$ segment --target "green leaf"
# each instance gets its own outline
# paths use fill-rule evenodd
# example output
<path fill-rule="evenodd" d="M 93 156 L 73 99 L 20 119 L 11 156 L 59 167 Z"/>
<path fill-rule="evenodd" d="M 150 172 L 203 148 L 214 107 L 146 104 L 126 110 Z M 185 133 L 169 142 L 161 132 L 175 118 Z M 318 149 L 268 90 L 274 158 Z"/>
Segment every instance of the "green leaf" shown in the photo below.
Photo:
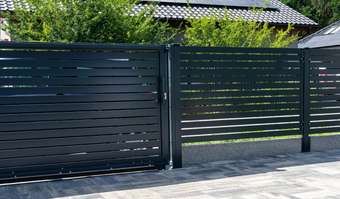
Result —
<path fill-rule="evenodd" d="M 135 1 L 127 0 L 28 0 L 34 9 L 28 11 L 17 7 L 16 12 L 6 15 L 8 23 L 4 29 L 9 32 L 14 40 L 19 41 L 63 42 L 89 42 L 112 43 L 156 44 L 162 44 L 172 42 L 177 31 L 176 29 L 170 27 L 168 23 L 159 21 L 153 17 L 153 9 L 148 9 L 135 16 L 131 16 L 132 9 L 135 5 Z"/>

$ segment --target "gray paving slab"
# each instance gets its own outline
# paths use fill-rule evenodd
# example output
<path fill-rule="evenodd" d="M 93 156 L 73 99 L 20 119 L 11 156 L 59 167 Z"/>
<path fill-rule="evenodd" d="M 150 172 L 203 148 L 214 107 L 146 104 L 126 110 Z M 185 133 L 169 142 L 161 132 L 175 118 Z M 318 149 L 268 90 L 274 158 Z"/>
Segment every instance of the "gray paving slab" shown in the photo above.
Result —
<path fill-rule="evenodd" d="M 221 198 L 244 199 L 318 199 L 322 198 L 327 199 L 340 199 L 340 150 L 334 150 L 332 151 L 285 155 L 267 157 L 243 160 L 234 160 L 207 163 L 195 165 L 186 168 L 163 171 L 152 171 L 123 174 L 116 174 L 101 176 L 91 176 L 84 178 L 71 179 L 0 186 L 0 199 L 43 199 L 47 198 L 64 199 L 166 199 L 214 199 Z"/>

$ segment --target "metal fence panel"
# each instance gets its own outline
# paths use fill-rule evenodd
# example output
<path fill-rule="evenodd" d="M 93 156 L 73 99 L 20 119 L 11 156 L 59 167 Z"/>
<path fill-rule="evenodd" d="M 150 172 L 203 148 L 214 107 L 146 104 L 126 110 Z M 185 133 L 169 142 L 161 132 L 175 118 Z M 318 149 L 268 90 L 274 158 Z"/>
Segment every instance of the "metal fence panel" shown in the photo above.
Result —
<path fill-rule="evenodd" d="M 167 124 L 167 102 L 159 96 L 166 91 L 161 79 L 166 79 L 166 72 L 159 66 L 166 64 L 166 54 L 162 46 L 123 46 L 78 44 L 74 45 L 52 44 L 1 44 L 0 50 L 0 180 L 17 179 L 23 177 L 54 175 L 132 167 L 151 166 L 163 167 L 167 162 L 169 154 Z"/>
<path fill-rule="evenodd" d="M 175 143 L 175 152 L 180 153 L 182 143 L 217 141 L 246 138 L 258 138 L 280 136 L 301 135 L 301 111 L 302 87 L 303 63 L 299 49 L 260 49 L 224 48 L 179 47 L 175 45 L 173 54 L 176 60 L 173 60 L 173 77 L 174 100 L 173 105 L 178 116 L 174 118 L 176 124 L 173 130 L 180 143 Z M 181 155 L 175 154 L 175 160 L 180 161 Z M 174 163 L 180 167 L 182 163 Z"/>
<path fill-rule="evenodd" d="M 182 143 L 220 141 L 249 138 L 267 138 L 279 136 L 302 136 L 302 152 L 310 152 L 310 135 L 317 135 L 327 133 L 336 133 L 340 131 L 340 88 L 340 50 L 306 49 L 268 49 L 184 47 L 173 44 L 168 50 L 163 46 L 83 44 L 0 43 L 0 181 L 40 176 L 59 176 L 92 171 L 105 171 L 120 168 L 128 168 L 154 166 L 162 168 L 172 160 L 175 168 L 182 167 Z"/>
<path fill-rule="evenodd" d="M 311 125 L 310 130 L 312 135 L 315 135 L 327 133 L 336 133 L 340 132 L 340 113 L 339 115 L 340 107 L 340 50 L 312 49 L 310 53 L 310 79 L 311 77 L 310 86 L 310 119 Z"/>

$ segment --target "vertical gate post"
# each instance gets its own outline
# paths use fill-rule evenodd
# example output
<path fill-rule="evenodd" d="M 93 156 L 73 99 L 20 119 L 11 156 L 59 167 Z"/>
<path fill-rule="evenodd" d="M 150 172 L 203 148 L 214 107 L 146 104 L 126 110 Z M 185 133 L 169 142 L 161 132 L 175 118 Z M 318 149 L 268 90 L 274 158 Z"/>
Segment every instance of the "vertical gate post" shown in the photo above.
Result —
<path fill-rule="evenodd" d="M 301 56 L 302 76 L 302 82 L 301 95 L 302 99 L 301 104 L 301 119 L 300 124 L 301 122 L 302 142 L 302 152 L 310 152 L 311 150 L 310 126 L 310 69 L 311 71 L 310 63 L 311 59 L 310 54 L 310 50 L 308 49 L 304 49 L 302 50 L 301 51 Z"/>
<path fill-rule="evenodd" d="M 169 82 L 168 81 L 168 52 L 166 46 L 164 45 L 165 46 L 161 46 L 159 59 L 160 69 L 159 74 L 160 72 L 159 79 L 159 100 L 161 103 L 161 136 L 162 152 L 163 162 L 160 169 L 164 169 L 166 165 L 168 165 L 170 161 L 170 145 L 169 124 L 169 108 L 168 110 L 169 105 L 168 92 L 169 94 L 168 86 Z"/>
<path fill-rule="evenodd" d="M 168 55 L 169 62 L 169 87 L 170 95 L 169 99 L 170 101 L 169 105 L 170 121 L 171 149 L 172 160 L 173 168 L 182 168 L 182 150 L 181 127 L 181 116 L 180 93 L 180 77 L 179 54 L 179 45 L 169 45 L 169 57 Z"/>

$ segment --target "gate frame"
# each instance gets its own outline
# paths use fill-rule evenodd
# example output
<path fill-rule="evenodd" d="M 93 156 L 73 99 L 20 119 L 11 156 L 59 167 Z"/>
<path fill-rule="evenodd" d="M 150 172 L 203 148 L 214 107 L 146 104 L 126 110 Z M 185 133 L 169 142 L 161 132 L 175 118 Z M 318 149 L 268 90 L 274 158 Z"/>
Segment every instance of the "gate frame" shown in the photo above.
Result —
<path fill-rule="evenodd" d="M 163 163 L 162 165 L 159 165 L 158 169 L 166 169 L 166 166 L 170 164 L 171 157 L 170 144 L 170 140 L 171 134 L 170 136 L 169 120 L 170 122 L 169 116 L 170 112 L 169 107 L 169 87 L 170 83 L 168 79 L 168 66 L 169 68 L 168 59 L 168 51 L 166 45 L 161 45 L 159 51 L 159 76 L 158 80 L 159 86 L 159 99 L 161 114 L 160 112 L 161 126 L 161 144 Z"/>
<path fill-rule="evenodd" d="M 159 59 L 158 91 L 159 93 L 158 100 L 160 111 L 160 116 L 161 155 L 160 157 L 161 161 L 151 165 L 143 165 L 139 164 L 103 170 L 99 169 L 68 173 L 39 175 L 6 179 L 0 179 L 0 184 L 7 183 L 11 183 L 27 181 L 33 181 L 51 179 L 59 179 L 73 177 L 97 175 L 118 173 L 119 172 L 126 172 L 157 169 L 165 169 L 171 159 L 170 154 L 170 144 L 169 139 L 170 135 L 169 126 L 169 102 L 168 98 L 169 94 L 168 85 L 169 85 L 168 76 L 168 53 L 165 45 L 144 45 L 122 44 L 108 44 L 86 43 L 56 43 L 26 42 L 16 42 L 0 41 L 0 49 L 25 49 L 30 50 L 34 49 L 59 50 L 131 50 L 153 50 L 158 51 Z"/>

